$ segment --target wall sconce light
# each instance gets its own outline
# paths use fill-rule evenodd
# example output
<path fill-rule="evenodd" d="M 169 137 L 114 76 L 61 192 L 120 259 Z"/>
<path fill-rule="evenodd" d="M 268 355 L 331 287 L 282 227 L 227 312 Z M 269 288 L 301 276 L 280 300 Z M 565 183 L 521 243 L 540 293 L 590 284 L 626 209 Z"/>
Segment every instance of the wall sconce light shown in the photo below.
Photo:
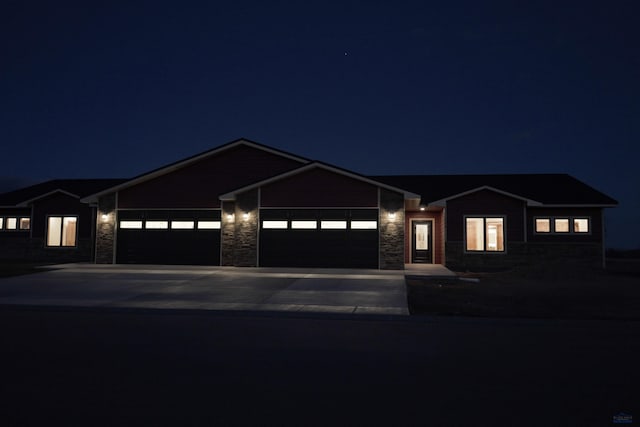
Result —
<path fill-rule="evenodd" d="M 101 215 L 101 218 L 102 222 L 107 222 L 109 219 L 109 215 L 105 213 Z"/>
<path fill-rule="evenodd" d="M 389 212 L 388 215 L 389 220 L 394 221 L 396 217 L 396 213 L 394 212 Z"/>
<path fill-rule="evenodd" d="M 230 213 L 231 214 L 227 214 L 227 219 L 229 222 L 233 222 L 234 220 L 234 214 Z"/>
<path fill-rule="evenodd" d="M 249 213 L 247 212 L 246 211 L 243 215 L 243 218 L 246 222 L 249 218 Z"/>
<path fill-rule="evenodd" d="M 420 206 L 420 211 L 425 211 L 425 207 L 424 206 Z"/>

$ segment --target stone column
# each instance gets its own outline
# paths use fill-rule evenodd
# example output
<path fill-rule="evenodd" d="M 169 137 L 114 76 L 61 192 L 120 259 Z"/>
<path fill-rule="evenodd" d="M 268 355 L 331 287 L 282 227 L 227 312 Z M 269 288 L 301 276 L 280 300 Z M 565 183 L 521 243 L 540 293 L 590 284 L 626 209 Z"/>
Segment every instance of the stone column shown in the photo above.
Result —
<path fill-rule="evenodd" d="M 96 243 L 95 264 L 114 264 L 114 259 L 116 215 L 116 195 L 113 193 L 99 198 L 97 211 L 96 224 Z"/>
<path fill-rule="evenodd" d="M 404 207 L 404 196 L 400 193 L 380 188 L 379 217 L 379 269 L 404 269 L 404 224 L 405 220 Z"/>
<path fill-rule="evenodd" d="M 237 195 L 235 206 L 234 253 L 234 265 L 238 266 L 255 267 L 258 263 L 258 226 L 259 222 L 258 197 L 258 189 L 254 189 L 242 194 Z"/>
<path fill-rule="evenodd" d="M 235 246 L 235 223 L 236 219 L 235 210 L 235 203 L 231 201 L 222 202 L 221 223 L 221 266 L 234 266 Z"/>

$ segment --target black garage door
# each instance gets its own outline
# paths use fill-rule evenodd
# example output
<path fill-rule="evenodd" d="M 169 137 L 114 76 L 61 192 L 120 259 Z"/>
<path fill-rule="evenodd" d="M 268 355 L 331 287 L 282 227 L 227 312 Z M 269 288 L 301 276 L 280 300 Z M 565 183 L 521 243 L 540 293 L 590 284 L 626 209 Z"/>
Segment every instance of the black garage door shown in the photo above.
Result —
<path fill-rule="evenodd" d="M 118 214 L 118 220 L 116 262 L 132 264 L 176 264 L 199 265 L 220 265 L 220 211 L 213 210 L 181 211 L 147 210 L 120 210 Z"/>
<path fill-rule="evenodd" d="M 277 267 L 314 267 L 337 268 L 378 268 L 378 209 L 322 210 L 314 210 L 310 209 L 298 210 L 262 209 L 260 212 L 259 261 L 260 266 Z"/>

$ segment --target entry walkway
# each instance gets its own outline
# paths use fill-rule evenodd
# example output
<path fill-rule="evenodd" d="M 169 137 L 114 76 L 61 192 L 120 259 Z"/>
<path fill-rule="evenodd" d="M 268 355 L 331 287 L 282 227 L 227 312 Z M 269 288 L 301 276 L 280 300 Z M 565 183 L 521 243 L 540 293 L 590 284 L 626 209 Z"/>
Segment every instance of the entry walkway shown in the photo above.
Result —
<path fill-rule="evenodd" d="M 430 278 L 451 277 L 455 277 L 456 274 L 441 264 L 405 264 L 405 276 L 408 278 Z"/>
<path fill-rule="evenodd" d="M 310 312 L 355 315 L 408 315 L 405 279 L 403 271 L 347 269 L 254 268 L 190 266 L 65 264 L 52 267 L 56 270 L 34 274 L 0 279 L 0 305 L 61 306 L 115 308 L 126 308 L 245 311 Z"/>

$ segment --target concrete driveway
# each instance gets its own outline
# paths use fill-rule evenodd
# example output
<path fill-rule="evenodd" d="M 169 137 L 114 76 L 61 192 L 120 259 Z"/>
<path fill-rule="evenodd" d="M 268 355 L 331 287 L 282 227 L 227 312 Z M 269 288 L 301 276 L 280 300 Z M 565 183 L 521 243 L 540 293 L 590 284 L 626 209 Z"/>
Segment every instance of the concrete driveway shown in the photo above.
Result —
<path fill-rule="evenodd" d="M 310 312 L 354 314 L 408 315 L 405 281 L 403 271 L 331 269 L 296 269 L 177 266 L 66 264 L 57 266 L 55 270 L 34 274 L 0 279 L 0 305 L 9 305 L 179 309 Z"/>

